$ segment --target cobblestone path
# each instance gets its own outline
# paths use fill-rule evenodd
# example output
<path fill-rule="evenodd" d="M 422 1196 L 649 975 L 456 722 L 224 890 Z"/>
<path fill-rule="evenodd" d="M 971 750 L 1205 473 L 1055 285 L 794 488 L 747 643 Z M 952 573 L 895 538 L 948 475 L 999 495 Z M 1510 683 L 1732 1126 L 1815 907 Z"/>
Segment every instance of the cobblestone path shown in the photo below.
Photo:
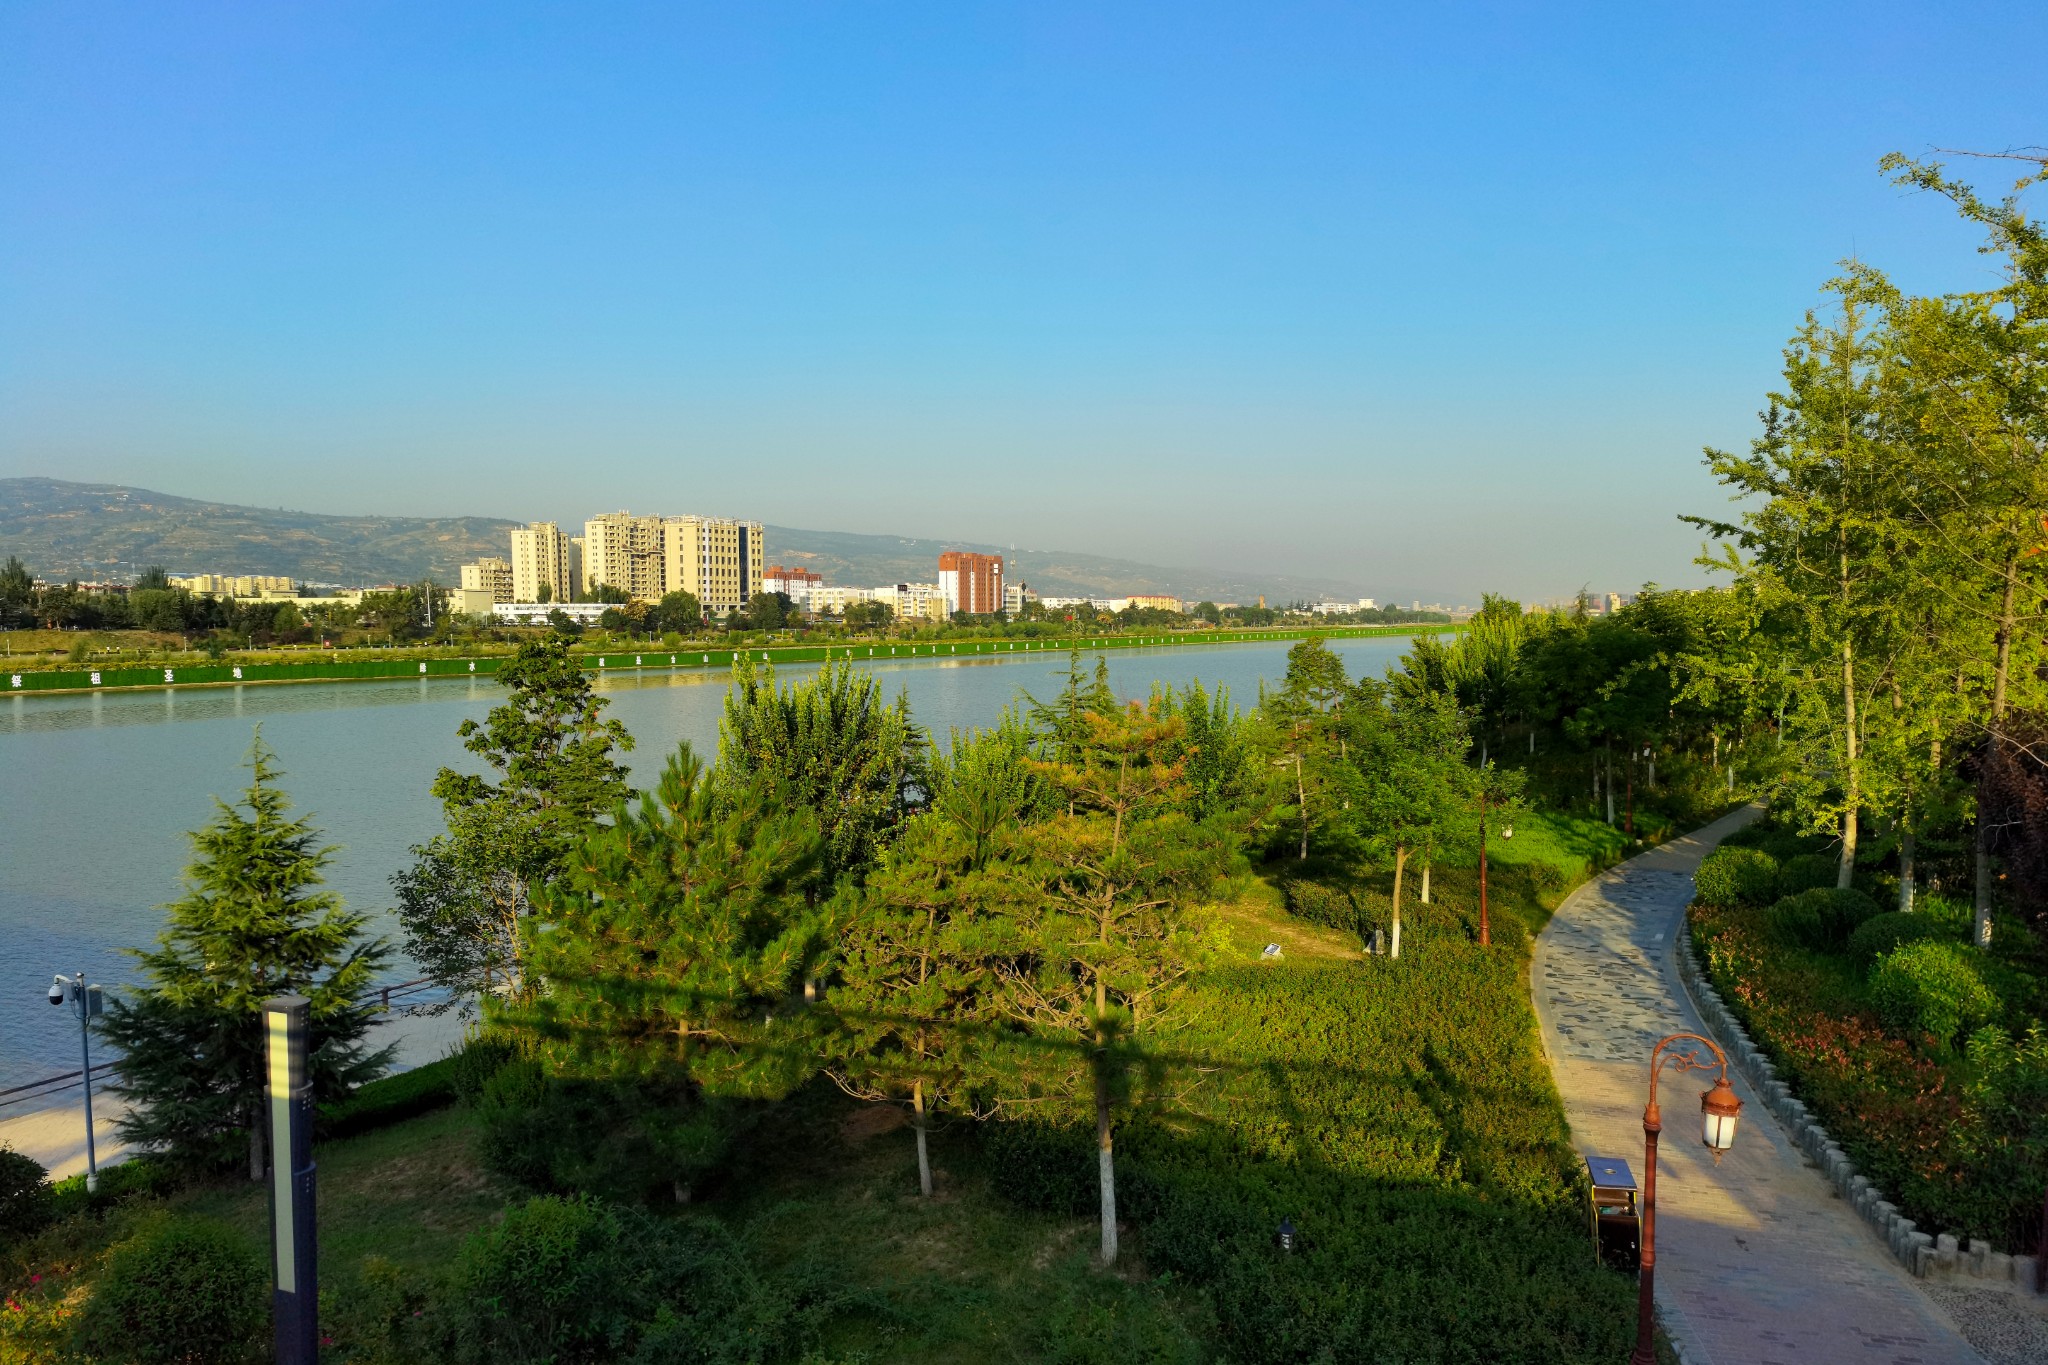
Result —
<path fill-rule="evenodd" d="M 1657 1290 L 1660 1319 L 1690 1365 L 1981 1365 L 1977 1353 L 1781 1130 L 1762 1103 L 1730 1069 L 1745 1106 L 1735 1147 L 1716 1168 L 1698 1139 L 1698 1073 L 1665 1077 L 1659 1089 L 1664 1118 L 1658 1177 Z M 1538 940 L 1531 969 L 1532 991 L 1546 1050 L 1580 1154 L 1625 1158 L 1641 1183 L 1648 1060 L 1656 1039 L 1676 1031 L 1705 1032 L 1677 975 L 1673 953 L 1698 860 L 1753 814 L 1747 810 L 1639 856 L 1580 888 L 1560 908 Z"/>

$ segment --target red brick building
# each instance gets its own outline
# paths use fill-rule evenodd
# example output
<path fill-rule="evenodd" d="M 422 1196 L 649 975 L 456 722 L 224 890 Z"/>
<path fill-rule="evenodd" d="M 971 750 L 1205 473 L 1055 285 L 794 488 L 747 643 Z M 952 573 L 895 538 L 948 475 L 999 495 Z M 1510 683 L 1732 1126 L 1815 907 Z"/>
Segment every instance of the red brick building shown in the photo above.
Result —
<path fill-rule="evenodd" d="M 945 597 L 949 613 L 962 611 L 978 615 L 994 614 L 1004 609 L 1004 569 L 1002 556 L 960 551 L 945 551 L 939 557 L 939 583 Z"/>

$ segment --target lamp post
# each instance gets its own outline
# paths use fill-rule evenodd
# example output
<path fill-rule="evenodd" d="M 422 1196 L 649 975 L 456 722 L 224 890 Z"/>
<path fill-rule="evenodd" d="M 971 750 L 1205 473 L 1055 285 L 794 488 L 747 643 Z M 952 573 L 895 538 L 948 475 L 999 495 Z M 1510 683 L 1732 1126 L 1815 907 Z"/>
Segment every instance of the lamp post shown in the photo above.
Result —
<path fill-rule="evenodd" d="M 99 985 L 89 985 L 82 969 L 73 977 L 56 974 L 47 997 L 53 1006 L 69 1001 L 80 1022 L 86 1151 L 88 1166 L 86 1186 L 89 1193 L 97 1190 L 97 1174 L 94 1123 L 92 1112 L 92 1081 L 89 1042 L 89 1020 L 102 1014 L 103 991 Z"/>
<path fill-rule="evenodd" d="M 1629 1365 L 1656 1365 L 1653 1342 L 1654 1324 L 1653 1293 L 1657 1150 L 1661 1119 L 1657 1096 L 1658 1076 L 1666 1065 L 1679 1073 L 1719 1065 L 1714 1085 L 1701 1096 L 1703 1142 L 1718 1166 L 1723 1154 L 1733 1145 L 1741 1104 L 1727 1079 L 1727 1059 L 1721 1048 L 1711 1040 L 1692 1033 L 1677 1033 L 1661 1039 L 1653 1049 L 1644 1122 L 1646 1164 L 1642 1218 L 1637 1341 Z M 1693 1050 L 1665 1050 L 1678 1042 L 1700 1043 L 1713 1052 L 1712 1063 Z"/>

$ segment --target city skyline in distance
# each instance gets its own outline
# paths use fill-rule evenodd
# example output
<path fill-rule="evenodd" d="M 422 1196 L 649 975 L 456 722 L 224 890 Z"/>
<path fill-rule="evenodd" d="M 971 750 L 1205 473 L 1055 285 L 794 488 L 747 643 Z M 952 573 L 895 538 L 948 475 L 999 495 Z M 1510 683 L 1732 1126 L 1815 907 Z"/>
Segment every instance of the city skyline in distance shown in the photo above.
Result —
<path fill-rule="evenodd" d="M 1898 14 L 1851 42 L 1828 10 L 1759 14 L 1087 10 L 704 15 L 629 4 L 603 17 L 514 4 L 352 13 L 25 6 L 0 16 L 24 77 L 0 93 L 0 232 L 0 475 L 51 475 L 328 513 L 578 519 L 596 510 L 683 505 L 772 523 L 1124 555 L 1140 562 L 1355 582 L 1367 594 L 1472 599 L 1705 583 L 1682 513 L 1726 512 L 1698 451 L 1748 443 L 1786 337 L 1842 259 L 1857 255 L 1922 291 L 1976 286 L 1965 228 L 1875 172 L 1884 151 L 2003 147 L 2039 136 L 2027 85 L 1977 79 L 1985 55 L 2039 46 L 2048 15 L 2024 4 Z"/>

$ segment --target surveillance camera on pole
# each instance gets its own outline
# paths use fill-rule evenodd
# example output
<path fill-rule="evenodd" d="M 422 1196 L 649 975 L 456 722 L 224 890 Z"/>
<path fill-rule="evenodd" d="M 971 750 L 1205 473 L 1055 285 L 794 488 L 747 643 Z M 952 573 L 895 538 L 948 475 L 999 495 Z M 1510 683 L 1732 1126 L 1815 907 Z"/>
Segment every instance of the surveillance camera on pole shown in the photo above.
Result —
<path fill-rule="evenodd" d="M 82 968 L 74 978 L 56 974 L 47 996 L 51 1006 L 63 1005 L 69 999 L 80 1022 L 86 1151 L 88 1166 L 86 1183 L 88 1192 L 97 1191 L 97 1170 L 94 1125 L 92 1110 L 92 1071 L 89 1042 L 90 1021 L 100 1016 L 103 1008 L 103 995 L 101 986 L 88 983 Z"/>

